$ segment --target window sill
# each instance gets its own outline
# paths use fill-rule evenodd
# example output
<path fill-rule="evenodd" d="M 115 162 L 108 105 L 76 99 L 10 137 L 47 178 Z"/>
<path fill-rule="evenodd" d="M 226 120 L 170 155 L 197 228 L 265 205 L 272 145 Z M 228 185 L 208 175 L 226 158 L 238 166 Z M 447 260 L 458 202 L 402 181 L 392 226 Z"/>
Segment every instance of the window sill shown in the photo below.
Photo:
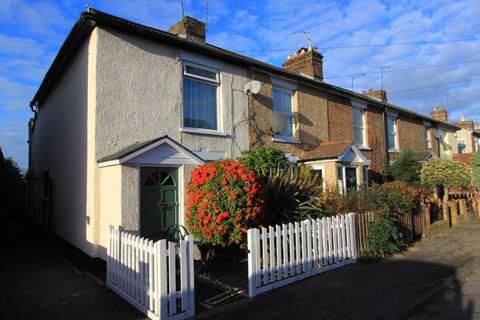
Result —
<path fill-rule="evenodd" d="M 180 129 L 181 132 L 186 133 L 195 134 L 208 135 L 215 136 L 225 137 L 229 136 L 225 133 L 215 130 L 208 129 L 184 127 Z"/>
<path fill-rule="evenodd" d="M 370 147 L 359 145 L 357 145 L 358 148 L 363 151 L 371 151 L 372 149 Z"/>
<path fill-rule="evenodd" d="M 291 137 L 286 137 L 276 136 L 271 139 L 271 141 L 281 143 L 299 144 L 303 143 L 302 142 Z"/>
<path fill-rule="evenodd" d="M 388 152 L 393 153 L 400 153 L 400 150 L 396 149 L 389 149 Z"/>

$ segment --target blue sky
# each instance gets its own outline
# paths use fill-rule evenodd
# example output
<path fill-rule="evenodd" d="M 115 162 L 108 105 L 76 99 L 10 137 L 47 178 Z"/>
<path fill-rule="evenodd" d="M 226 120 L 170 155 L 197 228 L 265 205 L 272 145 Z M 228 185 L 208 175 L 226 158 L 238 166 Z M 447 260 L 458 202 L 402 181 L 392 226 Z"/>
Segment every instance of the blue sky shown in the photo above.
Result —
<path fill-rule="evenodd" d="M 386 65 L 384 86 L 391 102 L 428 115 L 433 106 L 447 102 L 450 120 L 458 120 L 461 114 L 480 122 L 480 39 L 480 22 L 480 0 L 458 1 L 395 1 L 361 0 L 347 1 L 277 0 L 255 1 L 209 0 L 207 42 L 277 65 L 281 64 L 293 50 L 308 44 L 304 32 L 309 31 L 313 44 L 324 54 L 324 75 L 327 82 L 351 89 L 351 75 L 355 75 L 354 91 L 380 87 L 380 75 L 377 67 Z M 27 121 L 32 116 L 28 104 L 66 36 L 87 3 L 94 8 L 164 30 L 181 18 L 181 0 L 136 1 L 132 0 L 102 1 L 98 0 L 82 1 L 52 1 L 0 0 L 0 145 L 7 157 L 13 157 L 23 169 L 27 167 Z M 206 16 L 205 1 L 184 0 L 185 13 L 203 21 Z M 418 45 L 328 49 L 333 46 L 409 43 L 413 42 L 436 42 Z M 442 43 L 451 40 L 469 40 Z M 420 90 L 409 89 L 428 88 Z"/>

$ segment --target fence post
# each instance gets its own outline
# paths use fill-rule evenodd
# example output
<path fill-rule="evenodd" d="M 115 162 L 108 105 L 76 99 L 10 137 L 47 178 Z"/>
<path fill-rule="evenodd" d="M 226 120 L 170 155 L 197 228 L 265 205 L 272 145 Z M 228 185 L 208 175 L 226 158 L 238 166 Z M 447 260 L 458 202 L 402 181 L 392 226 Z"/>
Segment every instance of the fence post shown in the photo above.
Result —
<path fill-rule="evenodd" d="M 249 229 L 247 232 L 248 259 L 248 275 L 249 293 L 249 297 L 255 297 L 256 281 L 255 277 L 257 276 L 257 270 L 254 269 L 257 264 L 255 260 L 256 259 L 256 255 L 254 251 L 256 250 L 256 246 L 254 245 L 255 239 L 255 234 L 254 229 Z"/>
<path fill-rule="evenodd" d="M 423 223 L 424 224 L 423 235 L 425 237 L 429 237 L 430 235 L 430 206 L 428 205 L 422 204 L 421 209 L 422 207 Z"/>
<path fill-rule="evenodd" d="M 113 226 L 109 224 L 108 248 L 107 246 L 107 265 L 106 280 L 106 284 L 107 288 L 111 288 L 111 280 L 112 264 L 112 260 L 113 260 L 111 256 L 112 254 L 112 242 L 115 241 L 111 238 L 113 238 Z"/>
<path fill-rule="evenodd" d="M 356 223 L 356 217 L 355 213 L 350 213 L 351 224 L 351 228 L 350 233 L 351 231 L 351 240 L 354 245 L 352 245 L 352 257 L 353 259 L 357 259 L 357 255 L 358 253 L 357 249 L 356 228 L 355 229 Z"/>
<path fill-rule="evenodd" d="M 448 207 L 450 207 L 450 212 L 451 226 L 459 225 L 458 224 L 458 211 L 457 202 L 456 200 L 452 200 L 448 202 Z"/>
<path fill-rule="evenodd" d="M 188 277 L 189 281 L 188 286 L 188 313 L 191 317 L 195 315 L 195 294 L 194 267 L 193 250 L 194 244 L 192 235 L 188 235 L 185 239 L 188 246 L 187 251 L 188 262 L 187 260 Z"/>
<path fill-rule="evenodd" d="M 167 319 L 168 314 L 167 305 L 167 281 L 166 248 L 166 240 L 160 240 L 155 243 L 155 263 L 157 271 L 156 284 L 156 291 L 155 302 L 158 307 L 158 315 L 159 319 Z"/>

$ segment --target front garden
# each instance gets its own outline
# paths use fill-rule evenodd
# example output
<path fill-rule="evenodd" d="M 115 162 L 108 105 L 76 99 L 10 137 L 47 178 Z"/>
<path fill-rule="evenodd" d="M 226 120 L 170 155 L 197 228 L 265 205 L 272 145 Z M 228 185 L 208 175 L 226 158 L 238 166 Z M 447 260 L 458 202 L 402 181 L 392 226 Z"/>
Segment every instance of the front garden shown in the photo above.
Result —
<path fill-rule="evenodd" d="M 214 274 L 220 264 L 228 266 L 223 272 L 217 272 L 218 277 L 227 282 L 234 269 L 245 271 L 247 229 L 299 222 L 308 219 L 313 220 L 355 212 L 357 217 L 356 228 L 359 256 L 368 259 L 384 258 L 402 250 L 411 242 L 428 234 L 432 211 L 435 206 L 442 206 L 443 215 L 451 215 L 443 208 L 449 208 L 452 193 L 461 194 L 467 192 L 476 196 L 474 183 L 478 183 L 478 166 L 473 169 L 452 160 L 434 159 L 422 161 L 410 150 L 403 151 L 396 162 L 387 168 L 382 183 L 373 183 L 349 190 L 342 196 L 336 186 L 323 186 L 318 175 L 311 172 L 307 165 L 289 166 L 285 154 L 273 148 L 260 148 L 243 153 L 241 158 L 234 160 L 230 159 L 210 162 L 193 170 L 187 189 L 187 206 L 186 219 L 188 227 L 200 249 L 203 275 Z M 465 210 L 478 210 L 478 204 L 466 202 Z M 232 281 L 235 287 L 242 281 Z"/>

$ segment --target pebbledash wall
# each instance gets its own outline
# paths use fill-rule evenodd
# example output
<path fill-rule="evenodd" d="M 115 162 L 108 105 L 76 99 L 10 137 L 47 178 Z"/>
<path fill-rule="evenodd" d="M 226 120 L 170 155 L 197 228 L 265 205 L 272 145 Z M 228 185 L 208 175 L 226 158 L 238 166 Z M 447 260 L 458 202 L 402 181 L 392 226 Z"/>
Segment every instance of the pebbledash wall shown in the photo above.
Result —
<path fill-rule="evenodd" d="M 232 65 L 119 32 L 97 27 L 92 32 L 45 101 L 39 108 L 35 131 L 32 140 L 32 171 L 39 176 L 44 171 L 49 171 L 56 187 L 53 209 L 53 229 L 60 236 L 91 256 L 105 258 L 109 225 L 121 226 L 126 230 L 138 233 L 140 217 L 140 167 L 125 165 L 98 167 L 98 160 L 122 150 L 136 143 L 146 142 L 167 135 L 201 157 L 238 157 L 242 151 L 248 148 L 247 99 L 243 89 L 247 79 L 246 70 Z M 219 135 L 210 135 L 181 132 L 182 122 L 183 81 L 182 66 L 183 59 L 220 69 L 219 109 L 220 125 Z M 183 223 L 184 185 L 194 165 L 184 165 L 179 169 L 180 223 Z"/>
<path fill-rule="evenodd" d="M 166 135 L 202 157 L 228 157 L 237 158 L 243 150 L 248 149 L 247 128 L 247 98 L 243 90 L 244 85 L 248 81 L 245 69 L 158 43 L 108 29 L 96 28 L 98 39 L 96 85 L 96 112 L 95 135 L 96 160 L 117 152 L 135 143 L 148 141 Z M 220 69 L 219 109 L 218 114 L 220 126 L 219 135 L 208 135 L 181 131 L 182 125 L 183 77 L 182 64 L 184 60 Z M 107 196 L 102 192 L 99 227 L 101 251 L 106 247 L 108 223 L 121 225 L 124 229 L 134 232 L 140 231 L 140 167 L 136 166 L 122 165 L 116 175 L 122 174 L 120 179 L 103 178 L 112 174 L 110 167 L 94 169 L 101 174 L 99 178 L 102 190 L 108 189 L 107 185 L 120 181 L 121 191 Z M 184 200 L 184 185 L 195 165 L 183 165 L 179 171 L 180 224 L 183 224 Z M 115 210 L 108 210 L 106 203 L 113 202 L 120 198 L 120 207 L 121 217 L 106 218 Z"/>

